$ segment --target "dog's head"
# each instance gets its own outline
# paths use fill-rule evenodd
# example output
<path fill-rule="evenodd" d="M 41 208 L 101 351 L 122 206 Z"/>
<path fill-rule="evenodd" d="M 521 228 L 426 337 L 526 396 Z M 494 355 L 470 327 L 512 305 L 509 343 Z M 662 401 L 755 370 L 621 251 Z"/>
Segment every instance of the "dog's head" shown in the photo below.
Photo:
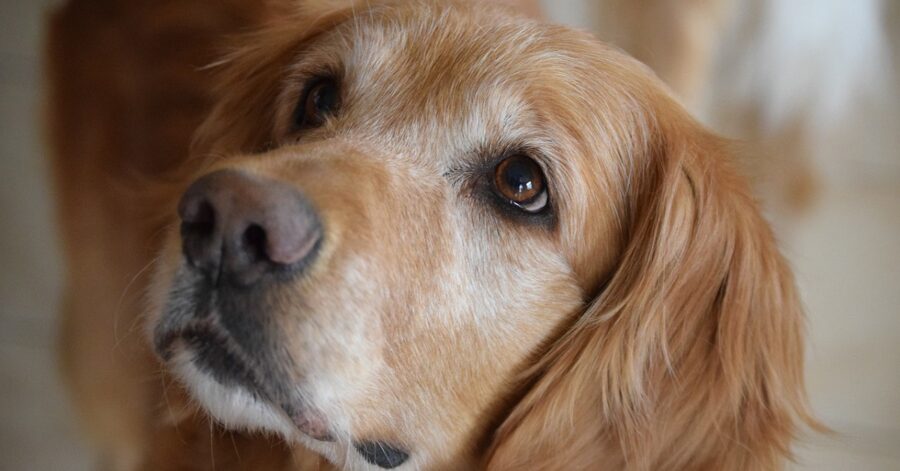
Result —
<path fill-rule="evenodd" d="M 699 464 L 782 454 L 802 410 L 800 315 L 790 279 L 762 221 L 740 182 L 726 169 L 724 146 L 689 119 L 643 66 L 581 33 L 531 21 L 494 8 L 410 2 L 287 17 L 247 41 L 246 47 L 226 60 L 221 100 L 197 137 L 194 162 L 202 167 L 179 201 L 180 233 L 169 238 L 156 279 L 151 329 L 156 350 L 204 407 L 227 426 L 261 428 L 299 442 L 345 467 L 465 467 L 488 464 L 501 468 L 587 463 Z"/>

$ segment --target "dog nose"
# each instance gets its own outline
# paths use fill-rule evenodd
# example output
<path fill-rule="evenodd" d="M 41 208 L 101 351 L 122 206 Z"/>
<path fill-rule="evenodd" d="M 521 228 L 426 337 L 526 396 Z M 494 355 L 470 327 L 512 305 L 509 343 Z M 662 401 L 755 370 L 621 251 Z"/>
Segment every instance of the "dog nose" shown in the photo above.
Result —
<path fill-rule="evenodd" d="M 254 284 L 264 275 L 275 272 L 284 272 L 307 263 L 314 254 L 322 237 L 322 225 L 311 203 L 298 191 L 286 183 L 248 174 L 237 170 L 219 170 L 202 177 L 189 186 L 179 204 L 183 252 L 190 265 L 218 282 L 224 280 L 246 286 Z"/>

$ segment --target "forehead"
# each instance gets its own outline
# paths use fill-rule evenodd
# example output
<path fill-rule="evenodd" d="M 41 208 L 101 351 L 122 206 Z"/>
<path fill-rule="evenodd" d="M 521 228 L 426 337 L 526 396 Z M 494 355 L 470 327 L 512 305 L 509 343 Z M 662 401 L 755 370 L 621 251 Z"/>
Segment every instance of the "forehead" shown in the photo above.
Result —
<path fill-rule="evenodd" d="M 573 61 L 546 27 L 501 11 L 466 5 L 445 5 L 412 2 L 403 5 L 377 6 L 356 13 L 310 43 L 298 58 L 293 76 L 296 81 L 323 69 L 340 74 L 344 83 L 350 119 L 383 136 L 389 135 L 395 140 L 427 137 L 429 142 L 463 148 L 493 145 L 516 145 L 526 147 L 542 147 L 549 141 L 554 119 L 548 115 L 547 101 L 558 102 L 580 90 L 577 71 L 571 67 Z"/>
<path fill-rule="evenodd" d="M 347 58 L 348 65 L 373 74 L 389 74 L 400 69 L 407 73 L 405 80 L 430 90 L 447 90 L 466 85 L 491 85 L 501 81 L 514 81 L 523 79 L 522 73 L 533 70 L 533 63 L 546 49 L 546 36 L 540 26 L 525 19 L 500 14 L 496 11 L 443 5 L 414 4 L 398 7 L 376 7 L 368 14 L 356 14 L 333 32 L 347 38 L 345 44 L 352 45 L 352 50 Z"/>

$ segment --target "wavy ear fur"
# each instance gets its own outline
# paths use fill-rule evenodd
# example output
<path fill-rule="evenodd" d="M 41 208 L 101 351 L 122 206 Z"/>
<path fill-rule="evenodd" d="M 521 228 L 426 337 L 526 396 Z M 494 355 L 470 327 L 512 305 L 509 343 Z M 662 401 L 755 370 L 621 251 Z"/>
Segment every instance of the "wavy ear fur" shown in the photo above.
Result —
<path fill-rule="evenodd" d="M 791 272 L 777 248 L 771 232 L 743 180 L 732 171 L 727 144 L 703 130 L 672 103 L 655 113 L 656 118 L 643 155 L 632 156 L 638 165 L 629 185 L 625 247 L 600 294 L 529 374 L 531 388 L 498 430 L 488 458 L 488 469 L 778 469 L 790 454 L 790 443 L 803 424 L 818 427 L 808 414 L 803 379 L 803 315 Z"/>

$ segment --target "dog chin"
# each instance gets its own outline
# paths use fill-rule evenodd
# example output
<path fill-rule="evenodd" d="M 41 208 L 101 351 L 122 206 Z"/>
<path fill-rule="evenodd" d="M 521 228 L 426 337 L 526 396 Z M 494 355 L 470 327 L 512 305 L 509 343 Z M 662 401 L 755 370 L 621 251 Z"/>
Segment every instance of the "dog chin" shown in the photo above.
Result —
<path fill-rule="evenodd" d="M 190 392 L 192 396 L 207 412 L 210 416 L 227 428 L 234 430 L 260 431 L 274 433 L 291 442 L 298 440 L 298 432 L 286 415 L 280 410 L 256 397 L 243 386 L 224 386 L 195 365 L 192 353 L 181 349 L 172 359 L 171 364 L 172 369 Z"/>

